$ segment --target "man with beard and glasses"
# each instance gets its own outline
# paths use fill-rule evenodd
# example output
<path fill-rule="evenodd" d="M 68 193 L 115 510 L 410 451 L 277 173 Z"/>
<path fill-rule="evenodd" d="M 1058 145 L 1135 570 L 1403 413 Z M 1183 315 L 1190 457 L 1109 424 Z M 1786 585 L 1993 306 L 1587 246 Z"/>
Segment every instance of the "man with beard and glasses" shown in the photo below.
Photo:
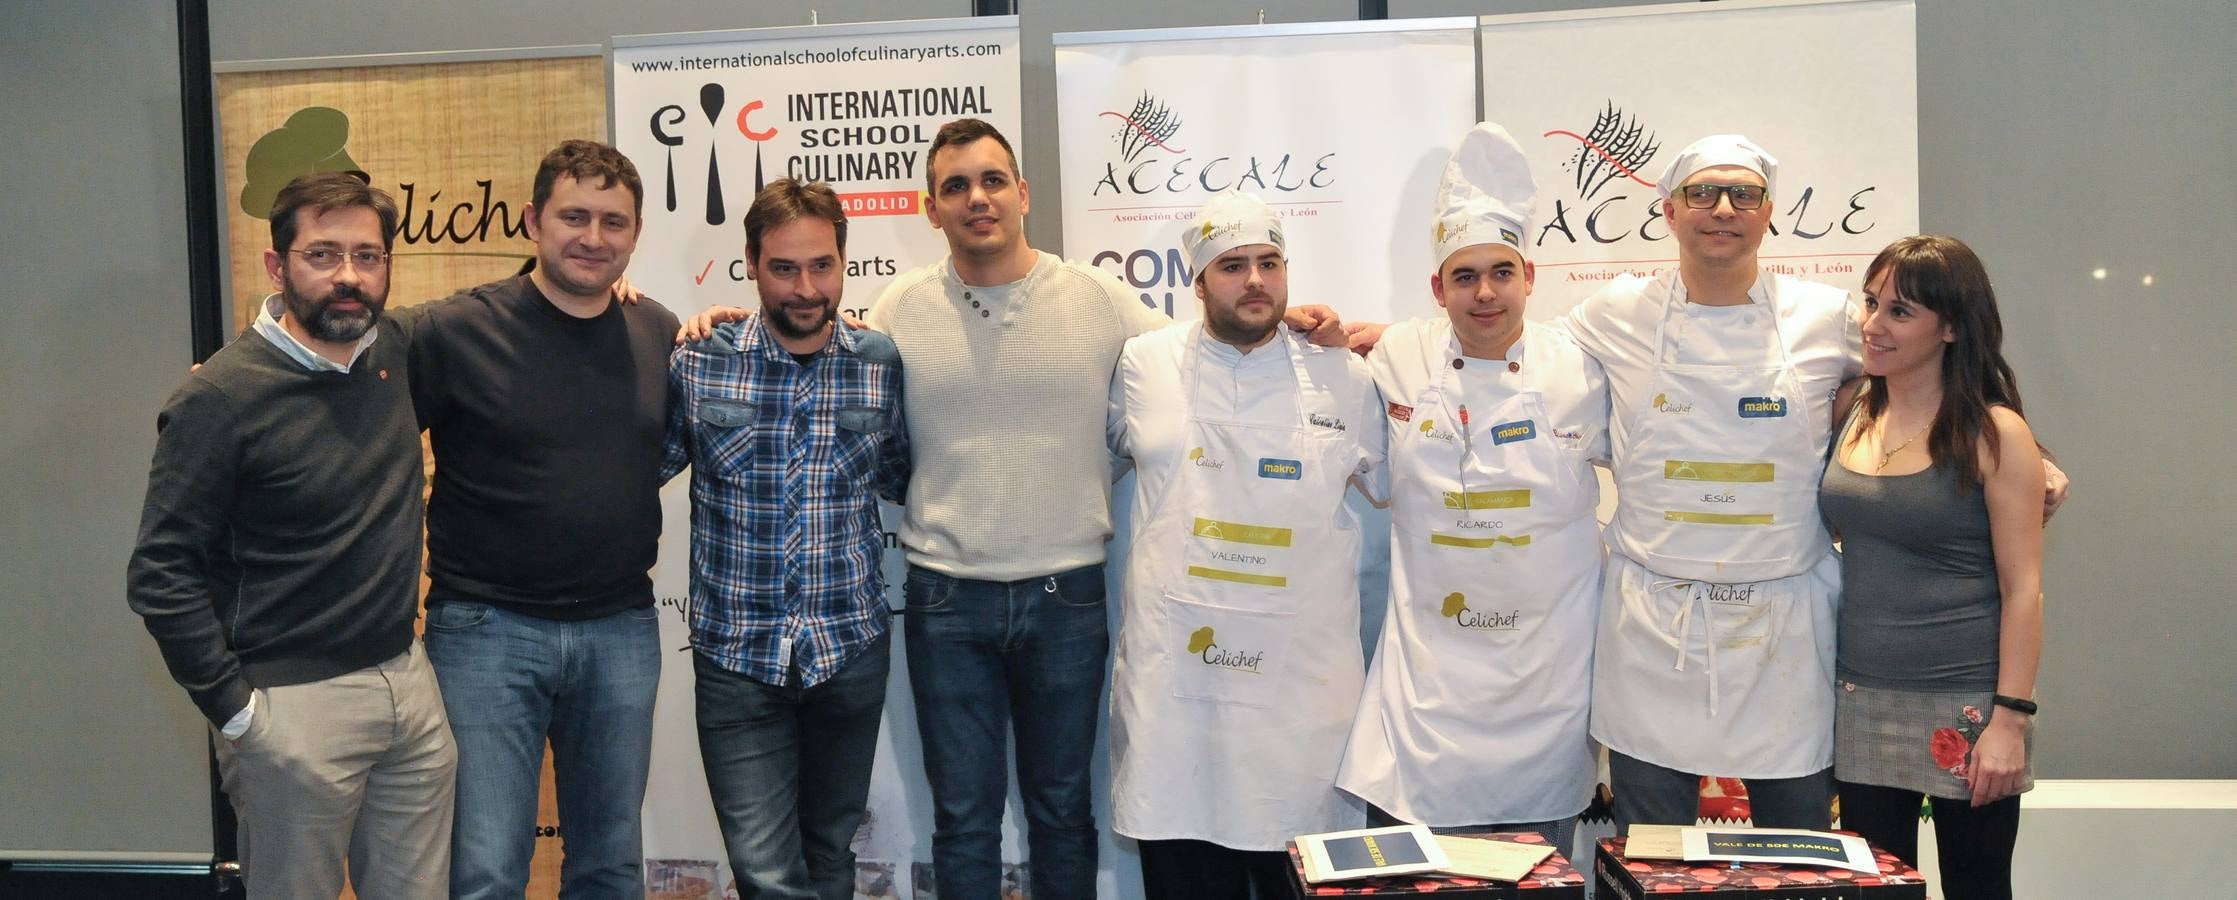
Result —
<path fill-rule="evenodd" d="M 691 634 L 700 752 L 732 871 L 744 897 L 845 899 L 854 896 L 855 859 L 850 846 L 865 810 L 891 661 L 890 616 L 881 575 L 883 540 L 877 498 L 902 499 L 909 471 L 899 353 L 884 335 L 847 326 L 834 318 L 843 290 L 847 220 L 840 200 L 828 185 L 786 178 L 760 191 L 744 218 L 748 275 L 762 300 L 759 311 L 674 354 L 670 390 L 676 399 L 661 474 L 665 480 L 688 464 L 692 470 Z"/>
<path fill-rule="evenodd" d="M 655 302 L 623 303 L 612 298 L 641 230 L 641 183 L 633 163 L 609 145 L 571 139 L 542 159 L 524 216 L 538 259 L 533 270 L 405 311 L 411 334 L 412 393 L 420 426 L 428 430 L 436 464 L 428 507 L 428 651 L 437 671 L 460 753 L 451 894 L 460 900 L 521 896 L 529 879 L 545 746 L 551 747 L 564 853 L 559 890 L 566 899 L 642 897 L 640 815 L 650 765 L 652 718 L 662 655 L 651 579 L 661 525 L 658 490 L 669 403 L 666 369 L 677 318 Z"/>
<path fill-rule="evenodd" d="M 1204 318 L 1132 338 L 1123 348 L 1112 384 L 1107 422 L 1110 449 L 1139 469 L 1111 701 L 1112 816 L 1115 831 L 1138 840 L 1146 895 L 1164 898 L 1236 898 L 1288 896 L 1285 842 L 1295 835 L 1359 827 L 1363 808 L 1335 788 L 1336 775 L 1363 683 L 1357 567 L 1361 546 L 1359 523 L 1343 501 L 1348 484 L 1379 472 L 1385 444 L 1379 399 L 1365 362 L 1342 348 L 1316 347 L 1280 327 L 1289 296 L 1281 219 L 1255 195 L 1228 192 L 1208 200 L 1183 236 Z"/>
<path fill-rule="evenodd" d="M 172 674 L 211 724 L 224 787 L 239 816 L 239 846 L 247 887 L 258 897 L 335 897 L 348 879 L 359 897 L 432 899 L 447 897 L 456 752 L 432 668 L 414 633 L 420 559 L 422 463 L 408 388 L 406 343 L 393 320 L 383 317 L 398 207 L 353 173 L 321 173 L 295 179 L 276 196 L 265 267 L 278 293 L 266 299 L 253 326 L 189 375 L 162 412 L 138 541 L 128 572 L 128 600 L 153 634 Z"/>

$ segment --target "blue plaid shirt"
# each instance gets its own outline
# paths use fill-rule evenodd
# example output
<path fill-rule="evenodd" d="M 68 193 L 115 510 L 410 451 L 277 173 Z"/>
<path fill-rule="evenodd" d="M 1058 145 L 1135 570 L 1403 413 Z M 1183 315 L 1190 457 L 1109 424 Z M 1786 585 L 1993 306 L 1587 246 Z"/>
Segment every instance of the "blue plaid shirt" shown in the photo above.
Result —
<path fill-rule="evenodd" d="M 675 352 L 670 369 L 672 409 L 661 479 L 691 466 L 691 642 L 711 662 L 765 684 L 813 686 L 829 679 L 857 652 L 889 631 L 889 615 L 880 568 L 884 543 L 877 499 L 903 497 L 908 476 L 908 449 L 902 413 L 902 375 L 899 355 L 890 338 L 835 322 L 833 340 L 805 367 L 768 334 L 759 315 L 718 327 L 713 337 Z"/>

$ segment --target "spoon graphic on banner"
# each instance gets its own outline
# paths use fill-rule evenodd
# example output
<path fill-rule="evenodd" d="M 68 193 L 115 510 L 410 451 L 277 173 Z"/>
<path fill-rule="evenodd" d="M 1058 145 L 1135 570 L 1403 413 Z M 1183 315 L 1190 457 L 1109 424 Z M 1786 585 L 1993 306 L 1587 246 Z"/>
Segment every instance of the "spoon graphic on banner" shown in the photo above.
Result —
<path fill-rule="evenodd" d="M 674 212 L 678 206 L 674 165 L 674 148 L 685 142 L 683 136 L 668 134 L 665 129 L 669 126 L 680 124 L 686 119 L 684 107 L 671 104 L 659 108 L 654 112 L 650 122 L 650 130 L 656 141 L 666 147 L 665 207 L 668 212 Z"/>
<path fill-rule="evenodd" d="M 725 215 L 715 143 L 710 141 L 707 193 L 706 222 L 710 225 L 721 225 L 725 220 Z M 717 124 L 724 104 L 724 89 L 720 83 L 707 83 L 702 86 L 700 93 L 700 104 L 711 125 Z"/>

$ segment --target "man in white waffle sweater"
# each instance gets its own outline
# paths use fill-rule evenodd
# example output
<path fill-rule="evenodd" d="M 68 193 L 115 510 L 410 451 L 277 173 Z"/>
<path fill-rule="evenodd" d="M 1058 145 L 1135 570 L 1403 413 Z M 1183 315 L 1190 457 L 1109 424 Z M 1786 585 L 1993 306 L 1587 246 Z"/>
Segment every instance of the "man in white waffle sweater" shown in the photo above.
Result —
<path fill-rule="evenodd" d="M 909 565 L 904 630 L 907 662 L 934 804 L 933 852 L 938 893 L 945 897 L 996 897 L 1008 770 L 1001 753 L 1007 726 L 1015 729 L 1016 765 L 1025 814 L 1031 895 L 1038 900 L 1094 897 L 1098 835 L 1091 809 L 1090 769 L 1108 647 L 1104 570 L 1110 467 L 1104 436 L 1107 391 L 1125 340 L 1171 323 L 1105 271 L 1030 248 L 1023 231 L 1030 196 L 1007 139 L 982 120 L 961 119 L 941 127 L 927 151 L 930 221 L 947 235 L 948 259 L 898 276 L 869 310 L 868 325 L 891 336 L 903 357 L 906 418 L 916 459 L 901 534 Z M 1290 325 L 1317 329 L 1316 341 L 1341 345 L 1340 327 L 1324 306 L 1293 311 Z"/>

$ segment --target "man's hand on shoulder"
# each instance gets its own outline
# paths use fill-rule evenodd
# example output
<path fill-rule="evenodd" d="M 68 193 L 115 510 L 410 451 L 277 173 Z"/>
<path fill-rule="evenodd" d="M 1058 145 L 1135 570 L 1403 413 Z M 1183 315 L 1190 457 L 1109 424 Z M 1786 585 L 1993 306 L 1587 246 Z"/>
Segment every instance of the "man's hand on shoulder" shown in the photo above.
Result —
<path fill-rule="evenodd" d="M 731 322 L 742 321 L 751 316 L 751 311 L 743 307 L 713 306 L 693 316 L 683 324 L 674 341 L 679 345 L 706 340 L 712 336 L 716 325 Z"/>
<path fill-rule="evenodd" d="M 1348 345 L 1349 338 L 1342 320 L 1332 308 L 1317 304 L 1289 308 L 1284 316 L 1283 322 L 1294 330 L 1305 335 L 1311 343 L 1326 347 L 1344 347 Z"/>
<path fill-rule="evenodd" d="M 645 294 L 634 286 L 625 274 L 616 280 L 611 289 L 613 299 L 625 305 L 637 305 L 644 299 Z"/>

